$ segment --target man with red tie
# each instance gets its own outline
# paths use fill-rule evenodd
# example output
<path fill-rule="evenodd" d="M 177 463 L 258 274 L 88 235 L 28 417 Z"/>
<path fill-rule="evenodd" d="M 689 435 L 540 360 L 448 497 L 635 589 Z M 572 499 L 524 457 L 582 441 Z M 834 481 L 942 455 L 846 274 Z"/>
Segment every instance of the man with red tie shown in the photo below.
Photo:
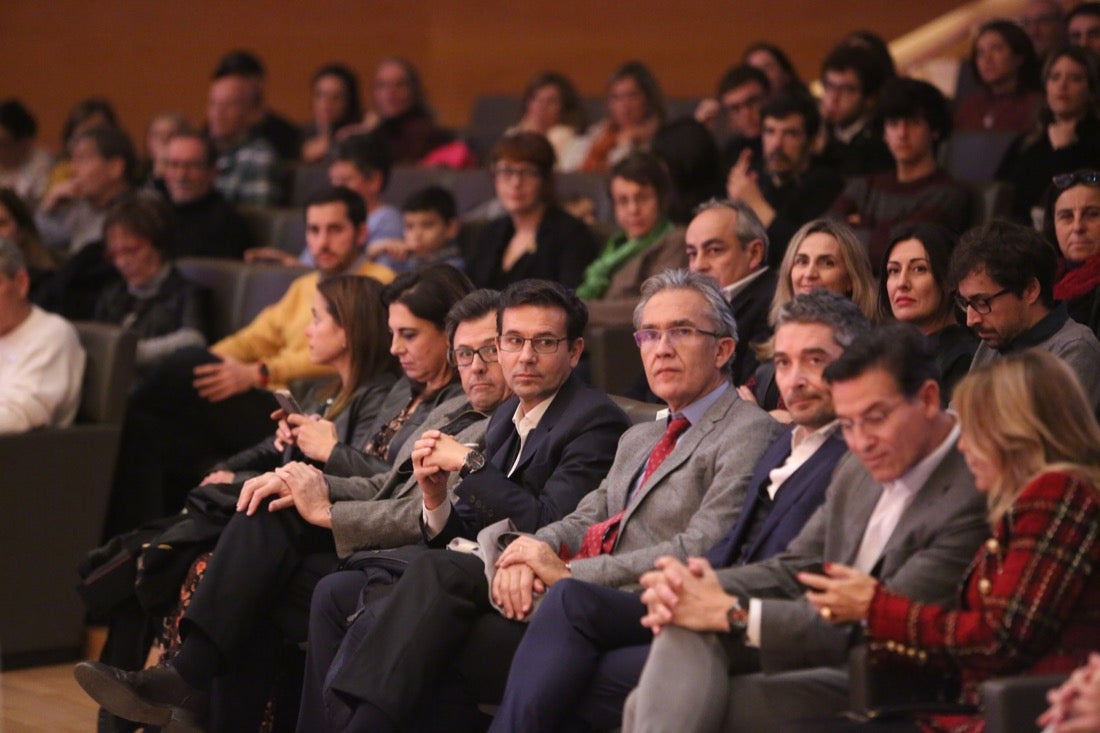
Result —
<path fill-rule="evenodd" d="M 669 404 L 668 418 L 635 426 L 623 435 L 607 478 L 565 518 L 512 542 L 498 559 L 491 586 L 479 557 L 455 552 L 424 553 L 414 560 L 386 600 L 363 614 L 372 616 L 371 625 L 341 667 L 330 671 L 325 705 L 337 714 L 330 720 L 336 730 L 401 730 L 446 720 L 448 730 L 463 730 L 477 718 L 477 703 L 499 701 L 512 656 L 526 628 L 525 620 L 548 587 L 567 576 L 614 588 L 629 585 L 661 555 L 685 556 L 702 553 L 720 539 L 739 514 L 756 462 L 783 428 L 756 406 L 741 400 L 729 383 L 729 364 L 735 347 L 736 325 L 723 297 L 710 278 L 678 269 L 648 279 L 635 315 L 636 337 L 651 390 Z"/>

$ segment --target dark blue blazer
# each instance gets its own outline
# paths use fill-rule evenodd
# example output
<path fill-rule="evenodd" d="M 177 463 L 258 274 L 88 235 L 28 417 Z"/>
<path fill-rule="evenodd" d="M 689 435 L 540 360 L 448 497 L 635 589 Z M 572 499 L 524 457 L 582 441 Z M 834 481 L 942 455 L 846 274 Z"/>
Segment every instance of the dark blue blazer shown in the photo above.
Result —
<path fill-rule="evenodd" d="M 511 518 L 519 531 L 532 532 L 571 513 L 582 497 L 599 486 L 613 462 L 619 438 L 631 424 L 629 418 L 603 391 L 587 385 L 572 374 L 566 381 L 536 427 L 527 437 L 515 473 L 507 477 L 519 439 L 512 420 L 519 398 L 513 397 L 501 404 L 491 416 L 486 432 L 484 451 L 488 459 L 485 467 L 462 480 L 454 490 L 458 500 L 443 531 L 427 543 L 434 547 L 445 546 L 455 535 L 473 539 L 481 528 L 504 518 Z"/>
<path fill-rule="evenodd" d="M 777 495 L 774 504 L 753 544 L 745 549 L 745 562 L 757 562 L 768 558 L 784 550 L 791 539 L 795 537 L 809 518 L 825 500 L 825 492 L 837 462 L 847 451 L 847 445 L 835 430 L 817 451 L 784 482 Z M 791 426 L 768 448 L 756 466 L 741 513 L 728 534 L 708 551 L 707 558 L 713 567 L 726 567 L 738 561 L 742 554 L 738 551 L 749 529 L 749 522 L 758 501 L 761 487 L 768 483 L 770 472 L 784 462 L 791 453 L 791 435 L 795 426 Z"/>

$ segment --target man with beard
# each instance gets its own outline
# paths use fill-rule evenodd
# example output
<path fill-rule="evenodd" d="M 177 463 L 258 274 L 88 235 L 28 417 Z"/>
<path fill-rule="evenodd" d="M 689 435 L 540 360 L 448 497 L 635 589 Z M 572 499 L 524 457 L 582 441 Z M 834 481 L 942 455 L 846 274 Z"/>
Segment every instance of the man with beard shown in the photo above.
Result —
<path fill-rule="evenodd" d="M 762 111 L 764 168 L 761 174 L 752 172 L 750 154 L 745 150 L 730 170 L 727 181 L 727 193 L 731 199 L 742 200 L 750 206 L 767 229 L 769 242 L 768 265 L 778 267 L 791 237 L 801 225 L 825 212 L 844 188 L 844 180 L 841 174 L 832 169 L 814 165 L 811 154 L 811 147 L 820 127 L 821 117 L 813 100 L 804 94 L 783 94 L 769 102 Z"/>

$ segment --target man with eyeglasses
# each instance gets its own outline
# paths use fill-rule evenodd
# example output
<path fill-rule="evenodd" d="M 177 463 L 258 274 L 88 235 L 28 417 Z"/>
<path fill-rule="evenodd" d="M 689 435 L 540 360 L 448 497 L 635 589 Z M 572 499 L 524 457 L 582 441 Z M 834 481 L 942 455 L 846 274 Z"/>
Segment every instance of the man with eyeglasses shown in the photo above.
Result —
<path fill-rule="evenodd" d="M 635 315 L 636 337 L 651 390 L 669 404 L 669 418 L 632 427 L 622 438 L 606 479 L 567 516 L 510 542 L 490 571 L 491 583 L 479 558 L 459 553 L 431 553 L 415 558 L 357 645 L 354 666 L 330 672 L 329 706 L 347 705 L 346 718 L 328 721 L 338 730 L 395 730 L 426 725 L 461 731 L 478 718 L 477 703 L 499 701 L 513 651 L 527 627 L 524 622 L 546 590 L 567 577 L 613 587 L 631 585 L 658 555 L 671 554 L 681 558 L 706 550 L 727 530 L 741 508 L 754 465 L 782 428 L 756 406 L 741 400 L 728 381 L 728 367 L 734 345 L 735 323 L 712 279 L 675 269 L 647 280 Z M 526 340 L 544 335 L 543 329 L 511 331 L 506 308 L 501 323 L 502 362 L 508 349 L 521 347 L 528 362 L 534 349 Z M 512 382 L 518 396 L 535 390 L 536 378 Z M 504 364 L 506 373 L 526 373 L 527 366 Z M 543 350 L 562 334 L 549 328 Z"/>
<path fill-rule="evenodd" d="M 753 171 L 759 172 L 764 166 L 761 132 L 761 109 L 772 94 L 770 81 L 763 72 L 747 64 L 742 64 L 728 69 L 718 82 L 716 97 L 702 100 L 695 110 L 695 118 L 713 132 L 718 130 L 721 117 L 728 137 L 722 151 L 724 166 L 727 170 L 748 153 L 748 163 Z"/>
<path fill-rule="evenodd" d="M 647 612 L 641 622 L 656 634 L 638 686 L 626 701 L 623 732 L 721 730 L 730 733 L 769 731 L 783 721 L 844 711 L 849 702 L 847 662 L 849 649 L 862 638 L 857 627 L 833 625 L 828 608 L 819 613 L 805 598 L 806 589 L 827 586 L 833 564 L 852 565 L 871 574 L 893 590 L 925 602 L 948 602 L 976 547 L 988 534 L 985 504 L 957 447 L 958 421 L 940 408 L 937 365 L 922 334 L 911 325 L 896 323 L 861 334 L 824 370 L 841 432 L 852 454 L 839 462 L 819 508 L 781 554 L 761 562 L 715 570 L 706 559 L 662 557 L 641 579 Z"/>
<path fill-rule="evenodd" d="M 971 370 L 1010 354 L 1032 348 L 1044 349 L 1063 359 L 1077 375 L 1089 396 L 1094 410 L 1100 410 L 1100 342 L 1089 328 L 1070 318 L 1065 303 L 1054 300 L 1054 285 L 1058 264 L 1055 248 L 1033 229 L 1005 221 L 994 221 L 965 233 L 952 255 L 949 278 L 957 292 L 956 303 L 966 315 L 966 323 L 982 341 L 975 353 Z"/>
<path fill-rule="evenodd" d="M 173 135 L 168 142 L 163 186 L 176 213 L 178 256 L 222 257 L 240 259 L 253 242 L 245 220 L 214 186 L 217 173 L 216 164 L 217 154 L 212 142 L 198 133 L 184 132 Z"/>
<path fill-rule="evenodd" d="M 881 129 L 874 121 L 874 110 L 881 89 L 893 72 L 882 65 L 868 49 L 855 46 L 840 46 L 833 50 L 822 63 L 821 76 L 823 91 L 821 113 L 825 126 L 827 142 L 820 158 L 821 163 L 836 169 L 845 176 L 865 175 L 890 170 L 895 164 L 882 138 Z"/>

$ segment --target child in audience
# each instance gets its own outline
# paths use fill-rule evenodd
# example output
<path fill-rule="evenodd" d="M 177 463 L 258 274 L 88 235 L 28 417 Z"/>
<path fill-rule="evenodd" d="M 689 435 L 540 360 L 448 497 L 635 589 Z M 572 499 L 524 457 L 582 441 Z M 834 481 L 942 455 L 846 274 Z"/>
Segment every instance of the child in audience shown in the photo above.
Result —
<path fill-rule="evenodd" d="M 403 239 L 388 239 L 368 245 L 367 256 L 397 272 L 414 271 L 433 263 L 445 263 L 462 270 L 465 265 L 459 248 L 455 240 L 461 224 L 457 216 L 457 207 L 453 196 L 449 191 L 439 186 L 429 186 L 411 195 L 402 206 L 404 233 Z"/>

